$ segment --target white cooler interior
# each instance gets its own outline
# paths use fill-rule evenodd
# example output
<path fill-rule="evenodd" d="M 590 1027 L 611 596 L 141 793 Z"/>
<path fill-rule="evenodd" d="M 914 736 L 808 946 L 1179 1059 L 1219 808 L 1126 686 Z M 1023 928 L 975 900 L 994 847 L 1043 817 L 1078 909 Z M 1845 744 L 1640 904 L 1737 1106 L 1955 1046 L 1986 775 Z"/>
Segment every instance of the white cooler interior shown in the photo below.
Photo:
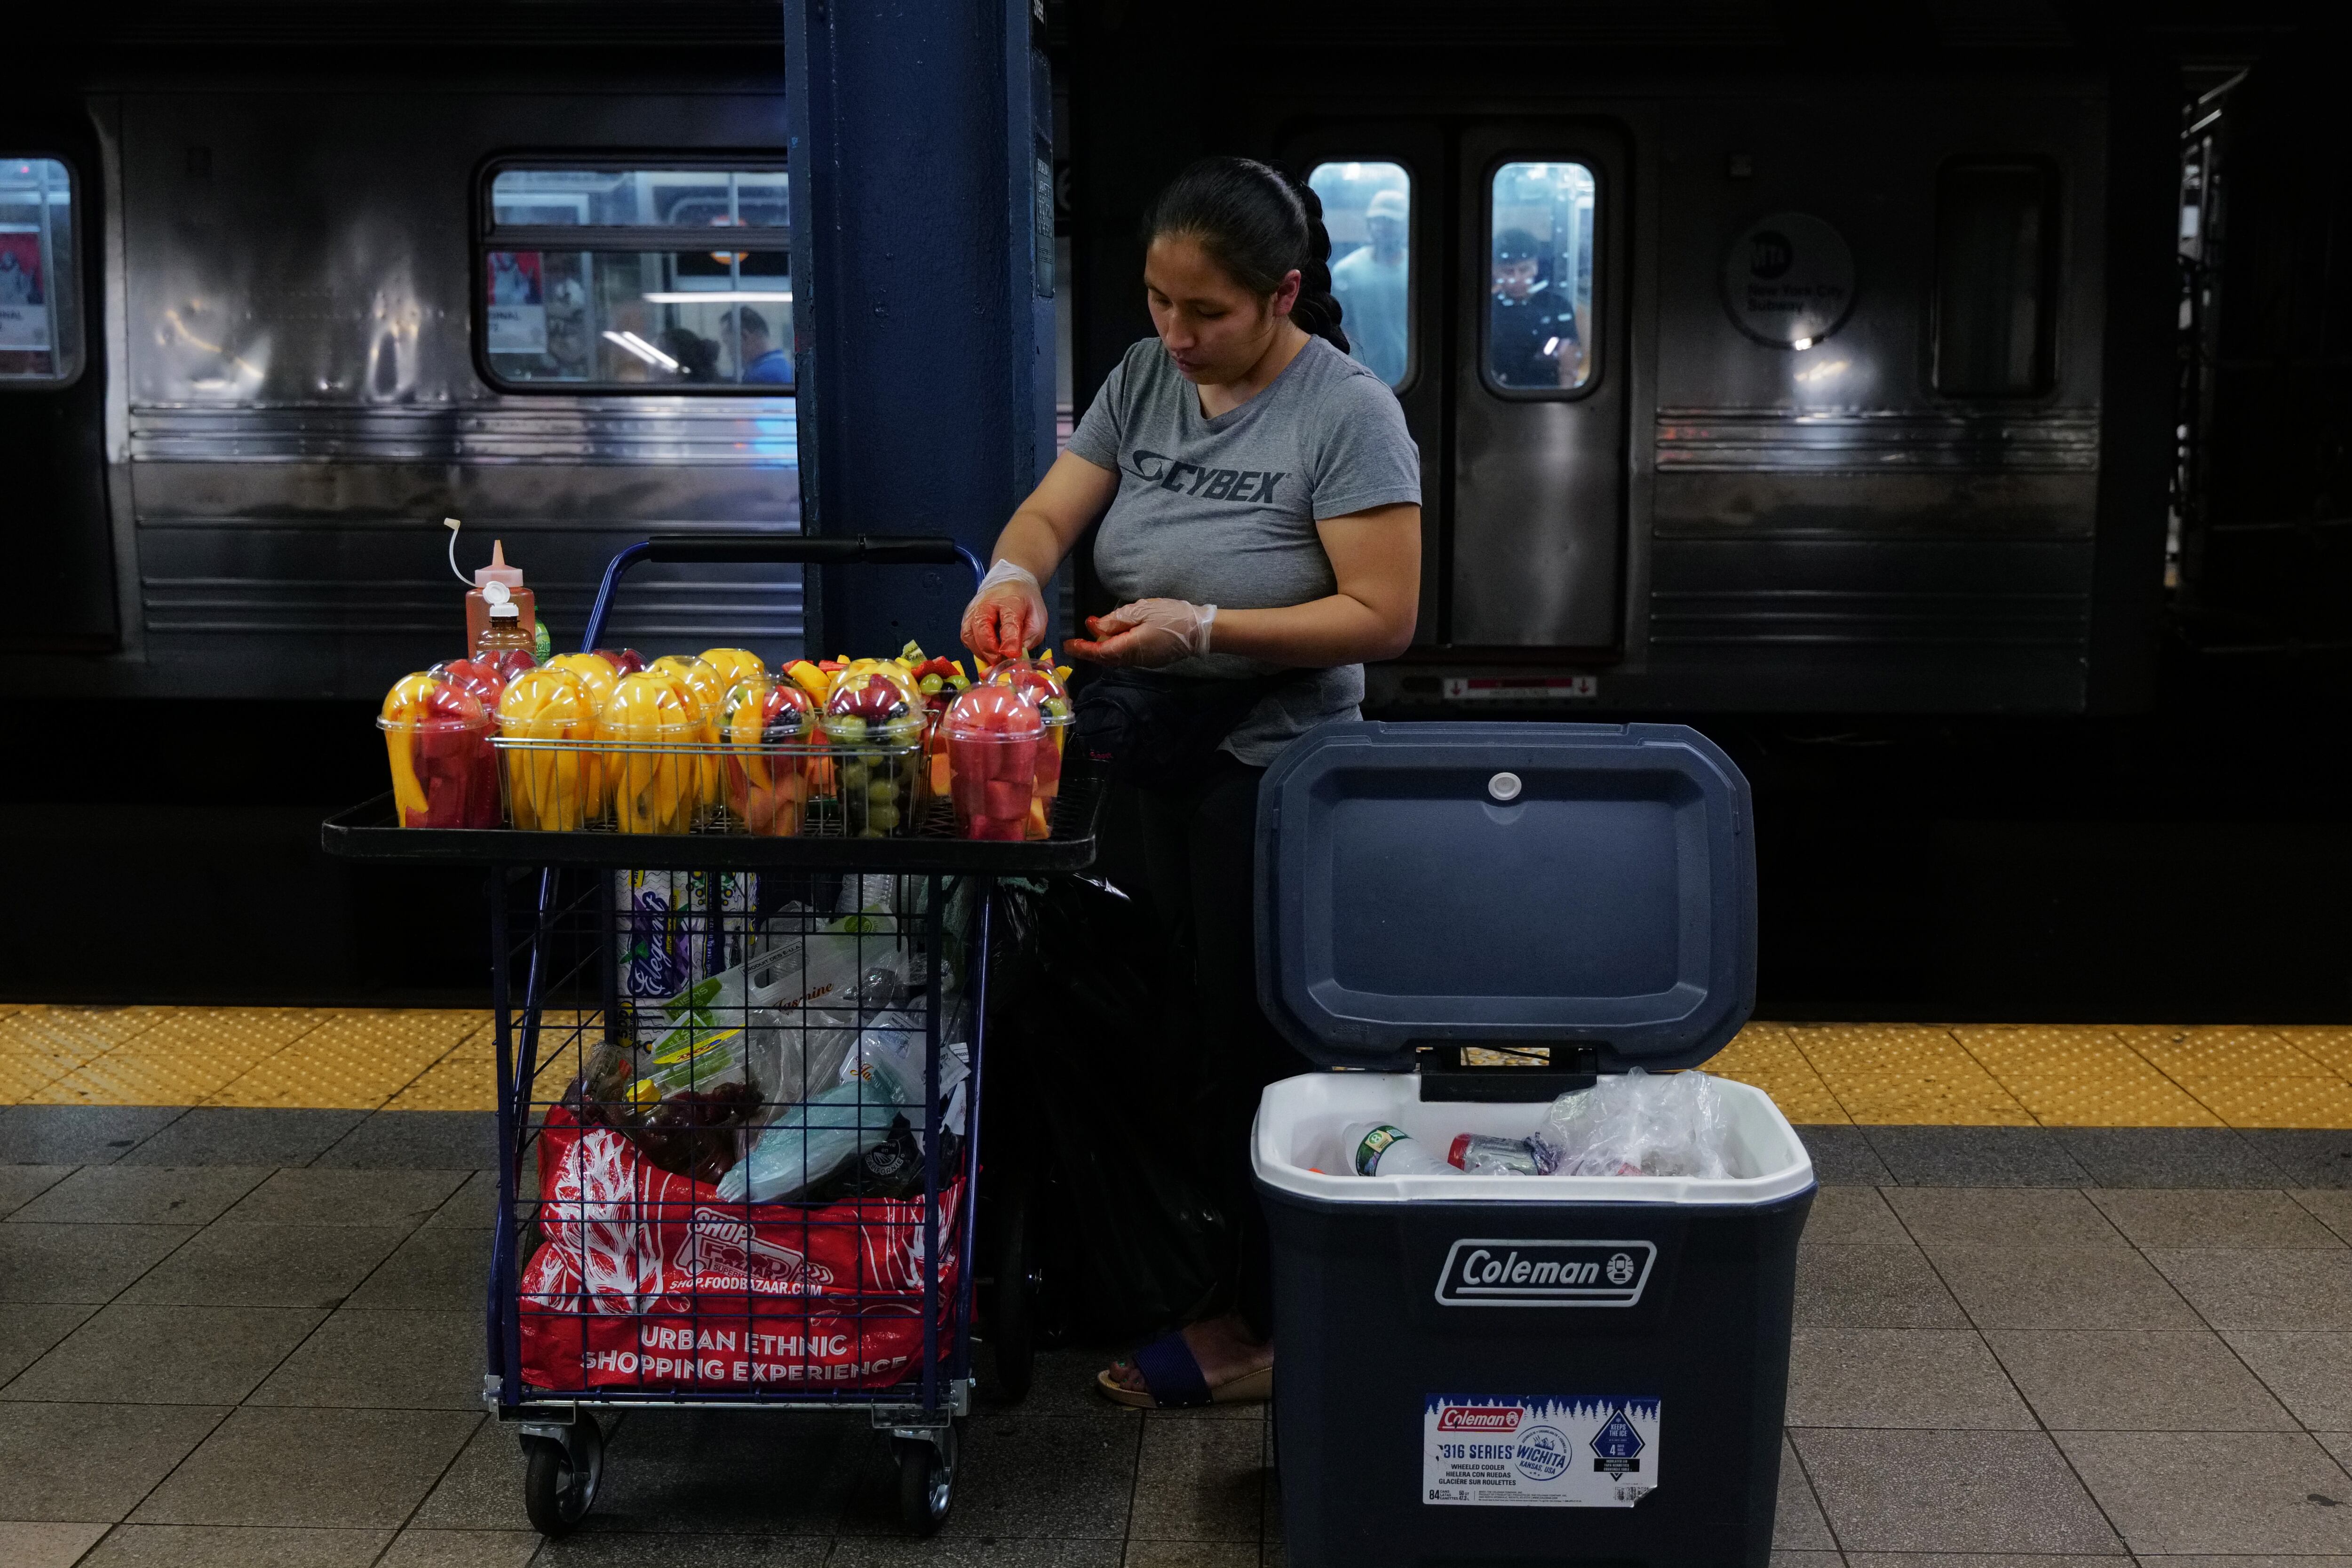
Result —
<path fill-rule="evenodd" d="M 1525 1139 L 1542 1125 L 1549 1103 L 1423 1102 L 1415 1074 L 1333 1070 L 1302 1075 L 1268 1086 L 1262 1098 L 1254 1130 L 1253 1162 L 1258 1177 L 1276 1188 L 1307 1197 L 1339 1202 L 1670 1203 L 1690 1205 L 1760 1205 L 1801 1193 L 1814 1183 L 1809 1156 L 1792 1127 L 1766 1093 L 1749 1086 L 1717 1078 L 1730 1120 L 1729 1179 L 1713 1180 L 1683 1177 L 1360 1176 L 1352 1173 L 1340 1145 L 1339 1131 L 1349 1124 L 1372 1119 L 1395 1125 L 1442 1155 L 1454 1136 L 1464 1131 Z"/>

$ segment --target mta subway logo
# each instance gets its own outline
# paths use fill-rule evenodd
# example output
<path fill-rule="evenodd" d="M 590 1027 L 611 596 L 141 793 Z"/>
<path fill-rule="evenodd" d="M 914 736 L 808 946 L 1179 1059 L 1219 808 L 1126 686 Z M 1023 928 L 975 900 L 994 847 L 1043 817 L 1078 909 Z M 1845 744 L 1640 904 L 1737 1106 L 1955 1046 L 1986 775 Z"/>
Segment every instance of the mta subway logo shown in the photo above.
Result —
<path fill-rule="evenodd" d="M 1434 1297 L 1440 1304 L 1468 1307 L 1631 1307 L 1639 1301 L 1656 1258 L 1655 1245 L 1644 1240 L 1554 1240 L 1467 1238 L 1454 1241 L 1446 1258 Z"/>
<path fill-rule="evenodd" d="M 1279 482 L 1288 476 L 1283 471 L 1237 470 L 1221 468 L 1208 468 L 1139 448 L 1129 454 L 1134 475 L 1166 490 L 1205 500 L 1256 504 L 1274 501 Z"/>

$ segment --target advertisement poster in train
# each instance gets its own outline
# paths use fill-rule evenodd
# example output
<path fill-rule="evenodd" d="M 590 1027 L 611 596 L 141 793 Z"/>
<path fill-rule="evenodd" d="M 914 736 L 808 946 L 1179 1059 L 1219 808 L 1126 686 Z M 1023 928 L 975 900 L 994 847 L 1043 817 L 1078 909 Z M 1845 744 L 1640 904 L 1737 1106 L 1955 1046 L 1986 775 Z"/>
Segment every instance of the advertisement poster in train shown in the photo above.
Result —
<path fill-rule="evenodd" d="M 573 251 L 539 252 L 546 321 L 546 337 L 542 351 L 554 362 L 553 379 L 584 380 L 590 376 L 594 337 L 589 317 L 588 277 L 589 253 Z"/>
<path fill-rule="evenodd" d="M 38 234 L 35 233 L 0 233 L 0 349 L 40 351 L 49 347 L 48 314 L 45 299 Z"/>
<path fill-rule="evenodd" d="M 540 253 L 495 251 L 488 254 L 486 306 L 487 350 L 492 353 L 544 353 L 547 349 L 547 325 Z"/>

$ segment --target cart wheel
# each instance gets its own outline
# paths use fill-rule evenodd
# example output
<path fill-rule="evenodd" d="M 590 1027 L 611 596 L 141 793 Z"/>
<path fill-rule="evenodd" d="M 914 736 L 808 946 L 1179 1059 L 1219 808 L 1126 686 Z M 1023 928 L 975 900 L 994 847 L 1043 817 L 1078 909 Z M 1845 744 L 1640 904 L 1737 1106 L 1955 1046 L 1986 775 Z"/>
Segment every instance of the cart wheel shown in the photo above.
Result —
<path fill-rule="evenodd" d="M 940 1431 L 937 1441 L 905 1438 L 894 1439 L 898 1474 L 898 1503 L 900 1524 L 908 1534 L 925 1538 L 936 1532 L 951 1507 L 961 1422 Z"/>
<path fill-rule="evenodd" d="M 993 1351 L 997 1383 L 1007 1401 L 1020 1402 L 1032 1387 L 1035 1350 L 1039 1272 L 1031 1240 L 1032 1193 L 1024 1181 L 1010 1187 L 999 1211 L 993 1305 L 988 1333 Z"/>
<path fill-rule="evenodd" d="M 525 1482 L 525 1508 L 530 1522 L 541 1535 L 552 1539 L 570 1534 L 591 1508 L 601 1479 L 603 1455 L 601 1432 L 593 1417 L 583 1415 L 570 1446 L 545 1437 L 527 1436 L 521 1440 L 528 1462 Z"/>

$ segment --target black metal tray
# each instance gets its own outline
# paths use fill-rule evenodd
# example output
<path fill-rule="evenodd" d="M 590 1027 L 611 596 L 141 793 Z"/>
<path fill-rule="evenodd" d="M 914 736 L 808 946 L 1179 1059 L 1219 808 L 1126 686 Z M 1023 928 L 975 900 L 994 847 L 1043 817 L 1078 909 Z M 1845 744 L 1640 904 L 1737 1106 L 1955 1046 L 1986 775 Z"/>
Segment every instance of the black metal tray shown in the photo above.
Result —
<path fill-rule="evenodd" d="M 331 816 L 322 825 L 322 847 L 331 854 L 350 858 L 464 865 L 600 866 L 617 868 L 718 870 L 782 868 L 875 873 L 971 873 L 1018 876 L 1083 869 L 1093 862 L 1104 781 L 1090 770 L 1066 765 L 1046 841 L 982 842 L 960 837 L 950 802 L 932 800 L 915 835 L 875 839 L 814 834 L 784 838 L 703 832 L 682 835 L 625 834 L 599 829 L 563 833 L 511 829 L 421 829 L 397 827 L 389 791 Z"/>

